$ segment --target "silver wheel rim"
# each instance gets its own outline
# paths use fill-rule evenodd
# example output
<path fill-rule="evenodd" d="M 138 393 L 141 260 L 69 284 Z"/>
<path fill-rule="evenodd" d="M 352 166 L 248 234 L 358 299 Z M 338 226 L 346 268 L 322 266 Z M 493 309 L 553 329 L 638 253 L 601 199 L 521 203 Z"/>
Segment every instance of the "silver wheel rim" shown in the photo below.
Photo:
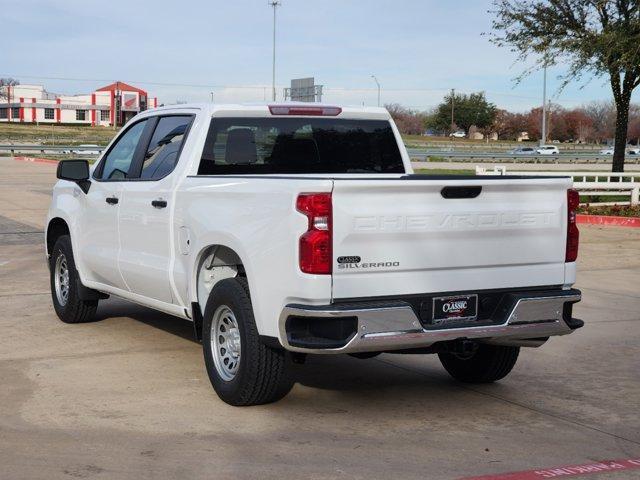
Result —
<path fill-rule="evenodd" d="M 60 306 L 65 306 L 68 300 L 69 294 L 69 287 L 70 283 L 69 278 L 69 271 L 66 257 L 64 254 L 60 253 L 56 260 L 54 271 L 54 281 L 57 300 Z"/>
<path fill-rule="evenodd" d="M 214 313 L 210 331 L 211 347 L 214 363 L 217 371 L 221 378 L 226 381 L 232 380 L 236 375 L 240 364 L 241 348 L 241 339 L 236 318 L 232 310 L 227 305 L 221 305 Z"/>

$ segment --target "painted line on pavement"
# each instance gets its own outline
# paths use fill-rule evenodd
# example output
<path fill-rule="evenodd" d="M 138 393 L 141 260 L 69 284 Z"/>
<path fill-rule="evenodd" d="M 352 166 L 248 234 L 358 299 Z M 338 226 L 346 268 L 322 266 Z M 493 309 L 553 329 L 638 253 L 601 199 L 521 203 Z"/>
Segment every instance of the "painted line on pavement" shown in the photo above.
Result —
<path fill-rule="evenodd" d="M 460 480 L 535 480 L 574 476 L 579 476 L 591 474 L 618 472 L 640 469 L 640 458 L 635 459 L 605 460 L 600 462 L 556 467 L 534 470 L 523 471 L 500 474 L 493 474 L 480 476 L 466 477 Z"/>

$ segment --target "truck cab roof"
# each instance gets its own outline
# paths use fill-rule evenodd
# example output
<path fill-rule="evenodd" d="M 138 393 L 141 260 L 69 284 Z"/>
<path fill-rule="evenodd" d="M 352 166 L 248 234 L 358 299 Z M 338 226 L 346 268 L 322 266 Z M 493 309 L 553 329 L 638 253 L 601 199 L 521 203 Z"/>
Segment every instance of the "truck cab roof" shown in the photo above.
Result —
<path fill-rule="evenodd" d="M 253 116 L 260 117 L 283 116 L 307 116 L 320 117 L 324 116 L 340 118 L 369 119 L 387 120 L 392 117 L 384 107 L 373 107 L 353 106 L 325 103 L 285 102 L 261 102 L 259 103 L 243 103 L 227 104 L 205 103 L 193 103 L 169 105 L 146 110 L 144 114 L 152 114 L 156 112 L 182 110 L 200 110 L 211 116 Z M 281 107 L 281 111 L 286 111 L 287 107 L 292 113 L 273 114 L 274 108 Z M 330 113 L 322 115 L 323 110 Z M 340 113 L 335 114 L 336 108 Z"/>

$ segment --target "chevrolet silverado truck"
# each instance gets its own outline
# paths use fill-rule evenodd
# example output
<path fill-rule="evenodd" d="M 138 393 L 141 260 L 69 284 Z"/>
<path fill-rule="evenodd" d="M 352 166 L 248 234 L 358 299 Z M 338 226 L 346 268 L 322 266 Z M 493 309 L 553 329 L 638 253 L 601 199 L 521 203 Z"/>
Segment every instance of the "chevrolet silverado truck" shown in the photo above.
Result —
<path fill-rule="evenodd" d="M 254 405 L 275 401 L 288 394 L 294 383 L 292 363 L 302 363 L 308 354 L 350 354 L 364 359 L 382 353 L 437 354 L 447 372 L 461 382 L 493 382 L 505 377 L 515 365 L 521 347 L 539 347 L 552 336 L 569 334 L 584 323 L 572 316 L 572 307 L 582 295 L 574 288 L 579 234 L 575 214 L 579 198 L 569 178 L 501 176 L 450 176 L 414 174 L 398 130 L 386 109 L 339 107 L 317 104 L 248 105 L 173 105 L 143 112 L 128 122 L 92 168 L 84 159 L 60 162 L 45 232 L 53 304 L 58 317 L 67 324 L 92 321 L 99 301 L 113 295 L 193 322 L 195 337 L 202 342 L 205 366 L 214 389 L 222 400 L 233 405 Z"/>

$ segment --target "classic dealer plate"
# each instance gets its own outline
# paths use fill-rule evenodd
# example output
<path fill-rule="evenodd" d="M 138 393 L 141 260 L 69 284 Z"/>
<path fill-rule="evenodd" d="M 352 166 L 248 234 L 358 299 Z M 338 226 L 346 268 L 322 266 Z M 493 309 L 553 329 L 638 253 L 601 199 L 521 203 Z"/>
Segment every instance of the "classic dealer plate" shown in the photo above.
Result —
<path fill-rule="evenodd" d="M 467 295 L 440 297 L 433 298 L 433 325 L 439 325 L 452 324 L 467 321 L 471 321 L 477 319 L 478 297 L 476 293 L 471 295 Z"/>

